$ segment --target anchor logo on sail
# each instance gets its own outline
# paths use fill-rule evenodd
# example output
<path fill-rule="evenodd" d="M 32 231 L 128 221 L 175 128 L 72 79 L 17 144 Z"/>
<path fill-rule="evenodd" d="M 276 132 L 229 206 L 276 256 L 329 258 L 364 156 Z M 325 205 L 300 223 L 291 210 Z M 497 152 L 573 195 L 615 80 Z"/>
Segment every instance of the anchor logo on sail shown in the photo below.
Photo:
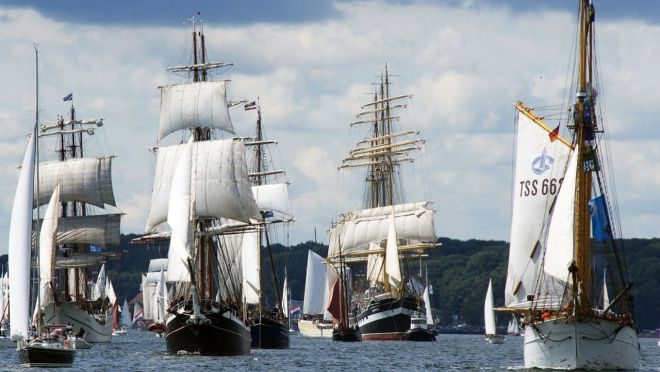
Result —
<path fill-rule="evenodd" d="M 532 168 L 533 172 L 537 175 L 541 175 L 542 174 L 549 169 L 550 169 L 554 162 L 553 158 L 547 154 L 544 148 L 541 155 L 533 160 L 532 164 Z"/>

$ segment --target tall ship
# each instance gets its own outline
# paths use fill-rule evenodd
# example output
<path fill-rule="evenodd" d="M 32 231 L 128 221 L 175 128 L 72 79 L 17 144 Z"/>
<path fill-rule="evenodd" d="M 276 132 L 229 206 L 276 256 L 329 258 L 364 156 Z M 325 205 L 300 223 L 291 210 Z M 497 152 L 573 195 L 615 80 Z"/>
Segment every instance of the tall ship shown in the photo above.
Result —
<path fill-rule="evenodd" d="M 510 248 L 504 307 L 499 310 L 513 314 L 524 332 L 524 362 L 526 368 L 591 369 L 638 369 L 640 365 L 640 348 L 633 310 L 633 296 L 625 262 L 613 184 L 609 178 L 606 128 L 598 84 L 601 80 L 598 70 L 594 21 L 595 11 L 592 2 L 579 0 L 576 58 L 570 92 L 575 92 L 575 100 L 559 106 L 532 108 L 519 101 L 515 105 L 517 112 L 517 140 Z M 615 296 L 604 308 L 599 302 L 602 291 L 598 275 L 603 269 L 607 271 L 607 286 Z"/>
<path fill-rule="evenodd" d="M 374 93 L 372 101 L 364 105 L 355 122 L 349 125 L 364 127 L 367 134 L 348 155 L 340 166 L 339 170 L 357 168 L 366 169 L 366 179 L 362 209 L 343 213 L 331 227 L 327 261 L 337 267 L 341 255 L 345 264 L 366 263 L 366 281 L 356 283 L 354 290 L 357 320 L 364 341 L 373 340 L 401 340 L 411 325 L 411 317 L 424 319 L 423 286 L 405 263 L 423 257 L 425 250 L 438 245 L 433 220 L 435 211 L 431 207 L 431 201 L 407 202 L 403 188 L 401 166 L 414 160 L 413 153 L 422 149 L 425 141 L 418 137 L 419 131 L 399 129 L 399 111 L 406 108 L 411 95 L 390 95 L 391 80 L 386 66 Z"/>
<path fill-rule="evenodd" d="M 279 288 L 285 287 L 286 278 L 278 277 L 279 268 L 282 264 L 274 261 L 271 244 L 273 230 L 280 225 L 286 225 L 293 220 L 288 193 L 288 181 L 284 178 L 285 171 L 274 167 L 270 149 L 276 142 L 265 138 L 262 117 L 262 111 L 259 101 L 251 101 L 244 105 L 245 110 L 252 110 L 256 108 L 257 116 L 255 136 L 247 145 L 253 149 L 252 169 L 249 175 L 252 185 L 252 191 L 263 220 L 251 222 L 262 225 L 257 231 L 247 232 L 242 236 L 244 289 L 244 294 L 250 317 L 252 348 L 288 348 L 290 343 L 286 288 L 280 293 Z M 270 279 L 264 277 L 261 258 L 262 246 L 265 246 L 270 266 Z M 274 294 L 270 307 L 266 302 L 264 280 L 271 280 Z"/>
<path fill-rule="evenodd" d="M 246 138 L 236 137 L 228 108 L 236 103 L 228 102 L 226 94 L 228 79 L 212 80 L 212 72 L 222 72 L 230 63 L 208 61 L 204 32 L 197 17 L 192 17 L 192 57 L 189 64 L 166 69 L 183 77 L 185 82 L 160 87 L 161 94 L 159 142 L 153 149 L 156 155 L 156 166 L 151 203 L 146 230 L 148 234 L 143 240 L 169 238 L 169 242 L 166 282 L 163 291 L 168 293 L 169 301 L 165 323 L 165 336 L 167 352 L 172 354 L 189 353 L 205 355 L 242 355 L 250 352 L 251 336 L 243 286 L 242 251 L 240 242 L 222 237 L 240 236 L 249 231 L 257 231 L 262 217 L 252 192 L 246 158 Z M 172 145 L 165 144 L 165 139 L 178 142 Z M 153 316 L 158 309 L 149 309 Z"/>

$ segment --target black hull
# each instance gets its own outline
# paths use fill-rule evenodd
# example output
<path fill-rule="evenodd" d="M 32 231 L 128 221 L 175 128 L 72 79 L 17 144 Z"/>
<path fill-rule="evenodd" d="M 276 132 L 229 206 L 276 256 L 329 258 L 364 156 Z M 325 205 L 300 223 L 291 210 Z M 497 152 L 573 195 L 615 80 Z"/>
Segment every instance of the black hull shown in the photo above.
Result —
<path fill-rule="evenodd" d="M 427 342 L 436 341 L 435 335 L 430 331 L 426 329 L 418 328 L 405 331 L 403 340 L 408 341 Z"/>
<path fill-rule="evenodd" d="M 340 342 L 362 342 L 361 334 L 359 329 L 351 328 L 334 328 L 332 335 L 332 340 Z"/>
<path fill-rule="evenodd" d="M 29 346 L 18 350 L 18 356 L 19 362 L 22 366 L 31 367 L 65 368 L 71 368 L 74 362 L 75 356 L 75 349 L 54 349 Z"/>
<path fill-rule="evenodd" d="M 166 341 L 167 353 L 173 354 L 224 355 L 228 356 L 249 354 L 251 338 L 249 330 L 238 318 L 224 316 L 221 312 L 203 312 L 202 314 L 208 319 L 209 323 L 195 324 L 188 324 L 190 316 L 186 314 L 179 314 L 173 315 L 168 319 L 166 327 Z"/>
<path fill-rule="evenodd" d="M 281 322 L 268 317 L 258 317 L 252 320 L 251 329 L 251 344 L 252 348 L 272 349 L 288 349 L 290 344 L 289 330 L 287 325 Z"/>
<path fill-rule="evenodd" d="M 357 316 L 357 320 L 364 341 L 373 340 L 403 340 L 405 332 L 410 330 L 412 314 L 419 315 L 419 306 L 417 298 L 410 296 L 404 298 L 375 300 L 370 303 L 368 308 Z"/>

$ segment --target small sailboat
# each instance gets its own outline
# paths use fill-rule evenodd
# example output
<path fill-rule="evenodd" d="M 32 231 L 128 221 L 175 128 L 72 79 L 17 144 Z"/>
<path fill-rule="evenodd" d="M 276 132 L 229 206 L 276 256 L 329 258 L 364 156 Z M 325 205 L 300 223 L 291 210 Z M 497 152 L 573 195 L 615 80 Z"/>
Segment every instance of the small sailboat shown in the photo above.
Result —
<path fill-rule="evenodd" d="M 492 279 L 490 279 L 488 287 L 485 298 L 484 307 L 485 340 L 492 344 L 500 344 L 504 342 L 504 336 L 497 334 L 496 329 L 494 306 L 492 287 Z"/>
<path fill-rule="evenodd" d="M 519 101 L 514 105 L 518 111 L 515 170 L 508 274 L 505 289 L 505 305 L 501 310 L 521 317 L 524 336 L 524 368 L 565 369 L 640 369 L 640 342 L 633 311 L 634 301 L 619 230 L 615 196 L 607 159 L 607 122 L 603 118 L 598 57 L 595 32 L 595 8 L 590 0 L 579 0 L 576 60 L 570 89 L 576 93 L 563 105 L 532 108 Z M 604 309 L 599 302 L 600 288 L 594 288 L 593 273 L 600 271 L 600 264 L 608 269 L 608 286 L 616 295 Z M 594 252 L 600 252 L 601 260 L 593 260 Z M 548 125 L 548 120 L 556 120 L 556 124 Z"/>
<path fill-rule="evenodd" d="M 36 164 L 38 157 L 39 116 L 38 101 L 38 52 L 35 47 L 35 53 L 37 64 L 37 103 L 35 124 L 25 153 L 14 199 L 9 230 L 8 261 L 11 293 L 10 298 L 10 333 L 12 340 L 17 342 L 18 361 L 22 366 L 35 367 L 72 367 L 75 357 L 75 346 L 64 332 L 57 338 L 45 337 L 41 339 L 42 323 L 40 300 L 47 296 L 53 296 L 52 290 L 43 280 L 43 276 L 39 278 L 39 291 L 34 308 L 32 323 L 36 333 L 30 333 L 30 295 L 32 248 L 33 208 L 34 187 Z M 51 196 L 44 218 L 44 226 L 39 230 L 39 220 L 36 221 L 38 254 L 36 258 L 38 272 L 45 266 L 54 266 L 54 254 L 50 257 L 44 257 L 44 262 L 39 262 L 39 254 L 48 246 L 54 251 L 55 232 L 57 228 L 57 210 L 59 206 L 59 183 Z M 40 177 L 36 172 L 37 185 Z M 39 242 L 43 237 L 47 240 Z"/>
<path fill-rule="evenodd" d="M 507 334 L 511 336 L 520 336 L 520 332 L 518 324 L 514 317 L 512 315 L 512 318 L 508 324 L 507 329 Z"/>
<path fill-rule="evenodd" d="M 311 337 L 323 337 L 328 338 L 332 337 L 333 327 L 331 320 L 331 316 L 325 308 L 326 298 L 328 295 L 328 288 L 326 274 L 329 269 L 324 263 L 324 258 L 310 250 L 308 253 L 302 314 L 301 318 L 298 322 L 298 328 L 302 336 Z"/>
<path fill-rule="evenodd" d="M 431 288 L 427 285 L 422 296 L 425 307 L 425 317 L 412 317 L 410 328 L 404 335 L 404 341 L 436 341 L 435 335 L 431 329 L 434 325 L 430 301 L 429 288 Z"/>
<path fill-rule="evenodd" d="M 350 324 L 349 311 L 351 304 L 351 291 L 347 281 L 348 277 L 347 273 L 348 267 L 345 262 L 340 248 L 339 252 L 338 273 L 334 265 L 330 265 L 329 270 L 334 270 L 335 278 L 332 287 L 328 309 L 336 322 L 332 334 L 332 341 L 351 342 L 355 342 L 362 341 L 359 327 L 355 324 Z"/>

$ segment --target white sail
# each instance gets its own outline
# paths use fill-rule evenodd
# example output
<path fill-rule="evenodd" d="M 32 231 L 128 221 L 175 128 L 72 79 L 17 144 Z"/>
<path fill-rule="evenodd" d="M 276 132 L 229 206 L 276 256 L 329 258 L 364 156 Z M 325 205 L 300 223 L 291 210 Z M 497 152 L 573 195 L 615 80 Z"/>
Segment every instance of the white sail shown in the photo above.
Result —
<path fill-rule="evenodd" d="M 398 246 L 394 213 L 391 213 L 389 220 L 389 229 L 387 239 L 385 257 L 385 271 L 388 277 L 388 282 L 394 290 L 398 292 L 401 288 L 402 276 L 400 267 Z"/>
<path fill-rule="evenodd" d="M 168 262 L 168 258 L 159 258 L 157 259 L 151 259 L 149 263 L 148 270 L 146 271 L 151 272 L 159 272 L 163 270 L 167 271 L 168 265 L 167 267 Z"/>
<path fill-rule="evenodd" d="M 243 292 L 246 303 L 251 304 L 258 304 L 259 302 L 261 290 L 260 283 L 260 273 L 261 267 L 259 239 L 257 232 L 247 232 L 242 235 L 241 251 L 242 259 L 241 259 L 243 275 L 242 274 Z"/>
<path fill-rule="evenodd" d="M 324 314 L 324 305 L 326 294 L 326 274 L 327 268 L 322 257 L 310 250 L 308 255 L 305 284 L 305 289 L 303 303 L 303 314 L 313 315 L 314 314 Z"/>
<path fill-rule="evenodd" d="M 53 289 L 51 285 L 54 279 L 56 247 L 55 237 L 58 226 L 59 204 L 59 194 L 60 188 L 58 184 L 55 189 L 45 212 L 39 235 L 39 292 L 40 306 L 43 307 L 53 302 L 54 296 Z"/>
<path fill-rule="evenodd" d="M 192 136 L 187 144 L 183 147 L 183 151 L 178 159 L 177 164 L 172 179 L 172 184 L 169 195 L 169 205 L 167 221 L 172 231 L 168 253 L 168 282 L 179 282 L 190 281 L 190 274 L 186 264 L 190 258 L 190 252 L 192 240 L 192 234 L 191 225 L 194 215 L 191 215 L 191 206 L 193 202 L 192 185 L 195 180 L 195 175 L 192 168 L 193 160 L 192 145 L 194 144 Z"/>
<path fill-rule="evenodd" d="M 22 165 L 13 204 L 9 231 L 8 254 L 8 261 L 10 285 L 10 332 L 12 340 L 29 339 L 30 294 L 31 237 L 35 154 L 34 138 L 30 138 Z"/>
<path fill-rule="evenodd" d="M 104 215 L 65 217 L 59 219 L 56 237 L 58 244 L 89 244 L 102 247 L 106 247 L 111 244 L 117 245 L 120 244 L 120 226 L 121 214 L 107 214 Z"/>
<path fill-rule="evenodd" d="M 282 301 L 281 306 L 284 316 L 288 318 L 289 316 L 288 294 L 288 279 L 286 275 L 285 276 L 284 283 L 282 293 Z"/>
<path fill-rule="evenodd" d="M 386 239 L 389 231 L 389 216 L 394 212 L 396 228 L 396 234 L 398 238 L 416 242 L 435 242 L 436 238 L 433 218 L 434 210 L 429 208 L 430 202 L 416 202 L 391 206 L 367 209 L 352 212 L 344 213 L 343 218 L 330 232 L 329 257 L 336 257 L 339 253 L 339 240 L 342 245 L 341 249 L 345 253 L 368 248 L 370 242 L 381 242 Z"/>
<path fill-rule="evenodd" d="M 606 270 L 604 270 L 603 277 L 602 301 L 602 308 L 603 310 L 608 308 L 610 304 L 609 296 L 607 288 L 606 274 Z"/>
<path fill-rule="evenodd" d="M 369 254 L 367 261 L 367 279 L 370 283 L 370 287 L 375 287 L 380 283 L 384 283 L 384 262 L 382 254 Z M 379 250 L 383 248 L 379 245 L 372 242 L 369 246 L 369 250 Z"/>
<path fill-rule="evenodd" d="M 490 279 L 485 299 L 484 306 L 484 313 L 485 335 L 496 335 L 496 327 L 494 310 L 493 299 L 492 283 L 492 279 Z"/>
<path fill-rule="evenodd" d="M 0 322 L 4 322 L 6 320 L 7 316 L 7 310 L 8 306 L 7 305 L 8 297 L 6 294 L 6 286 L 4 280 L 6 276 L 5 272 L 5 277 L 1 278 L 0 279 Z"/>
<path fill-rule="evenodd" d="M 112 157 L 104 157 L 100 158 L 78 158 L 61 161 L 39 163 L 39 196 L 37 200 L 35 191 L 35 204 L 43 205 L 47 203 L 50 196 L 58 183 L 61 185 L 60 198 L 62 202 L 78 201 L 94 205 L 103 208 L 105 204 L 116 206 L 115 202 L 112 184 L 111 171 L 111 165 Z"/>
<path fill-rule="evenodd" d="M 423 296 L 423 300 L 425 304 L 425 313 L 428 325 L 434 325 L 433 317 L 432 312 L 430 301 L 429 291 L 429 287 L 427 285 L 424 290 Z"/>
<path fill-rule="evenodd" d="M 246 268 L 243 267 L 243 244 L 250 244 L 254 252 L 254 246 L 258 244 L 257 242 L 248 243 L 244 238 L 243 234 L 219 235 L 220 245 L 216 253 L 220 271 L 218 286 L 217 286 L 220 298 L 241 298 L 246 292 L 244 278 Z M 221 226 L 227 223 L 231 223 L 227 220 L 221 219 Z M 237 285 L 226 285 L 226 283 L 236 283 Z M 254 301 L 254 297 L 250 297 L 250 301 Z M 251 282 L 255 281 L 253 276 Z M 258 285 L 256 290 L 259 291 Z"/>
<path fill-rule="evenodd" d="M 106 292 L 107 286 L 106 274 L 105 269 L 105 264 L 103 264 L 98 274 L 97 279 L 92 291 L 92 300 L 102 299 L 107 296 Z"/>
<path fill-rule="evenodd" d="M 131 323 L 131 315 L 129 311 L 129 308 L 127 300 L 125 298 L 121 311 L 122 312 L 121 319 L 121 324 L 125 327 L 130 327 Z"/>
<path fill-rule="evenodd" d="M 553 291 L 550 278 L 541 277 L 537 279 L 537 274 L 542 271 L 541 263 L 544 252 L 543 246 L 539 243 L 542 238 L 544 224 L 564 173 L 570 148 L 559 140 L 551 142 L 547 131 L 523 114 L 519 112 L 517 130 L 517 144 L 510 245 L 507 278 L 505 289 L 505 304 L 509 307 L 529 308 L 528 295 L 535 295 L 534 287 L 535 283 L 546 286 L 547 290 L 539 291 L 553 298 L 562 294 Z M 545 300 L 537 297 L 536 300 Z"/>
<path fill-rule="evenodd" d="M 155 310 L 152 299 L 156 288 L 155 283 L 146 283 L 143 289 L 143 315 L 144 319 L 149 320 L 154 320 L 155 316 L 154 317 Z"/>
<path fill-rule="evenodd" d="M 206 81 L 165 86 L 161 87 L 161 99 L 160 116 L 159 139 L 163 138 L 169 134 L 179 130 L 198 127 L 221 129 L 234 134 L 233 126 L 229 114 L 226 97 L 226 81 Z"/>
<path fill-rule="evenodd" d="M 281 214 L 287 218 L 291 218 L 293 217 L 289 200 L 288 189 L 288 183 L 279 183 L 277 184 L 271 184 L 252 186 L 252 192 L 257 205 L 260 211 L 272 211 Z"/>
<path fill-rule="evenodd" d="M 565 176 L 554 205 L 551 211 L 550 221 L 547 234 L 545 258 L 543 267 L 545 272 L 560 281 L 566 283 L 569 279 L 569 265 L 574 259 L 574 212 L 576 190 L 577 166 L 577 155 L 578 149 L 571 154 Z"/>
<path fill-rule="evenodd" d="M 166 317 L 166 301 L 167 297 L 166 284 L 164 272 L 161 267 L 159 279 L 156 285 L 156 290 L 154 294 L 155 304 L 155 322 L 165 323 Z"/>
<path fill-rule="evenodd" d="M 112 282 L 109 278 L 108 278 L 106 282 L 106 287 L 105 292 L 108 299 L 108 303 L 112 306 L 115 303 L 117 299 Z"/>
<path fill-rule="evenodd" d="M 260 215 L 253 197 L 248 178 L 247 166 L 245 160 L 245 148 L 243 139 L 227 139 L 197 142 L 192 143 L 192 151 L 195 160 L 194 169 L 198 170 L 196 174 L 194 216 L 199 217 L 222 217 L 242 222 L 249 223 L 250 218 L 260 219 Z M 157 155 L 156 169 L 150 209 L 146 231 L 153 232 L 162 223 L 166 221 L 169 207 L 170 192 L 175 166 L 185 151 L 185 144 L 168 146 L 158 148 Z"/>

